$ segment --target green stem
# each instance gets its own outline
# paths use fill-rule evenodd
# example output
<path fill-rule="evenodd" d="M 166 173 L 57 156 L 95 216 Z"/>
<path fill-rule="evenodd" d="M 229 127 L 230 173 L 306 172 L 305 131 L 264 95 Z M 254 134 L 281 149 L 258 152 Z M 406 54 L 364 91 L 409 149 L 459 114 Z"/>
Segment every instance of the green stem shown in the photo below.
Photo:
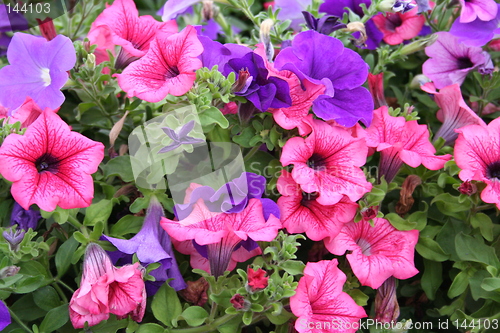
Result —
<path fill-rule="evenodd" d="M 211 332 L 215 330 L 220 326 L 226 323 L 237 316 L 237 315 L 226 314 L 209 324 L 198 327 L 192 328 L 178 329 L 174 329 L 167 331 L 170 333 L 206 333 Z"/>
<path fill-rule="evenodd" d="M 244 160 L 245 161 L 247 161 L 259 150 L 260 146 L 261 145 L 259 145 L 254 147 L 245 155 Z"/>
<path fill-rule="evenodd" d="M 17 315 L 9 308 L 9 312 L 12 318 L 27 332 L 33 333 L 33 331 L 23 323 Z"/>
<path fill-rule="evenodd" d="M 76 228 L 76 229 L 80 230 L 85 227 L 80 223 L 77 219 L 70 215 L 68 217 L 67 223 L 68 222 Z"/>
<path fill-rule="evenodd" d="M 54 282 L 58 282 L 57 283 L 62 285 L 64 287 L 69 291 L 72 293 L 76 292 L 70 287 L 62 281 L 61 280 L 57 280 Z"/>
<path fill-rule="evenodd" d="M 57 292 L 61 298 L 64 302 L 64 303 L 68 303 L 68 300 L 66 296 L 62 290 L 57 283 L 59 281 L 55 280 L 54 279 L 54 283 L 51 284 Z"/>

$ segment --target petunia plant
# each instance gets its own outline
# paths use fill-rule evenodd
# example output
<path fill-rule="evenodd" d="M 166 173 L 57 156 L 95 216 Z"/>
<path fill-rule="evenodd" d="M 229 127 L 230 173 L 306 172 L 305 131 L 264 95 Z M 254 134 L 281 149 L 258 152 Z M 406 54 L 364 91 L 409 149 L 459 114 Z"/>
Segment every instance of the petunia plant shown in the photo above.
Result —
<path fill-rule="evenodd" d="M 31 12 L 56 4 L 6 2 L 0 6 L 0 330 L 4 332 L 185 333 L 468 332 L 497 332 L 500 328 L 500 119 L 500 38 L 500 2 L 492 0 L 276 0 L 177 0 L 155 1 L 111 0 L 71 2 L 66 14 L 35 21 Z"/>

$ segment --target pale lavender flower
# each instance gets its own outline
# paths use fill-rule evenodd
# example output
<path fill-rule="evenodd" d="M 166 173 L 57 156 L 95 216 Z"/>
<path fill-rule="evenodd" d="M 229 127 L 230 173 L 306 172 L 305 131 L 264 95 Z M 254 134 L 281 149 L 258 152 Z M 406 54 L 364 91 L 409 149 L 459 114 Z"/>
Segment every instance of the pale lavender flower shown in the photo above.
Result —
<path fill-rule="evenodd" d="M 198 138 L 194 138 L 187 135 L 194 129 L 195 124 L 194 119 L 174 130 L 168 127 L 163 127 L 162 129 L 173 142 L 169 145 L 161 149 L 158 153 L 165 153 L 173 150 L 179 147 L 184 144 L 191 144 L 204 143 L 205 140 Z"/>

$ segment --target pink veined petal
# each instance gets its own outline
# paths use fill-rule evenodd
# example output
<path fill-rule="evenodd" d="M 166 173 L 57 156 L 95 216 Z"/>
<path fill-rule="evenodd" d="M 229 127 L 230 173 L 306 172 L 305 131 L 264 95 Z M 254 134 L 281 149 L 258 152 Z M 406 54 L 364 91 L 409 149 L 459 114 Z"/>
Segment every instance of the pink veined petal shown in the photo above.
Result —
<path fill-rule="evenodd" d="M 138 263 L 131 265 L 127 265 L 114 270 L 114 275 L 115 281 L 109 285 L 109 308 L 111 313 L 121 316 L 128 314 L 137 308 L 143 301 L 144 292 L 145 286 L 142 277 L 142 273 L 138 268 Z"/>
<path fill-rule="evenodd" d="M 417 36 L 420 32 L 425 22 L 425 16 L 417 14 L 417 8 L 401 15 L 403 22 L 401 26 L 395 28 L 396 31 L 402 39 L 407 40 L 411 39 Z"/>
<path fill-rule="evenodd" d="M 394 274 L 394 269 L 389 258 L 381 255 L 364 256 L 359 250 L 356 250 L 346 256 L 354 273 L 361 283 L 374 289 L 380 287 L 385 280 Z"/>

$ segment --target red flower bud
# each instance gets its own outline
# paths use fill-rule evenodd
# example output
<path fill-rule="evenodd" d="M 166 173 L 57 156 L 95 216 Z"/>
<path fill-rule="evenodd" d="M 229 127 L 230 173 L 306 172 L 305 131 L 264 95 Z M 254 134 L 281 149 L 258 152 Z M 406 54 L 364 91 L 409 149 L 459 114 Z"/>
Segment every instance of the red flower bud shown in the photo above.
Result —
<path fill-rule="evenodd" d="M 248 286 L 251 292 L 254 292 L 262 290 L 266 288 L 268 284 L 268 281 L 269 277 L 265 277 L 266 272 L 263 269 L 259 268 L 259 269 L 255 271 L 251 268 L 248 268 Z"/>
<path fill-rule="evenodd" d="M 52 19 L 48 17 L 47 18 L 43 20 L 37 19 L 39 18 L 36 19 L 39 24 L 40 28 L 40 31 L 42 35 L 47 41 L 51 41 L 53 39 L 57 36 L 57 33 Z"/>
<path fill-rule="evenodd" d="M 470 196 L 475 193 L 477 192 L 477 188 L 475 184 L 474 184 L 469 181 L 465 181 L 459 186 L 458 191 L 463 194 Z"/>

